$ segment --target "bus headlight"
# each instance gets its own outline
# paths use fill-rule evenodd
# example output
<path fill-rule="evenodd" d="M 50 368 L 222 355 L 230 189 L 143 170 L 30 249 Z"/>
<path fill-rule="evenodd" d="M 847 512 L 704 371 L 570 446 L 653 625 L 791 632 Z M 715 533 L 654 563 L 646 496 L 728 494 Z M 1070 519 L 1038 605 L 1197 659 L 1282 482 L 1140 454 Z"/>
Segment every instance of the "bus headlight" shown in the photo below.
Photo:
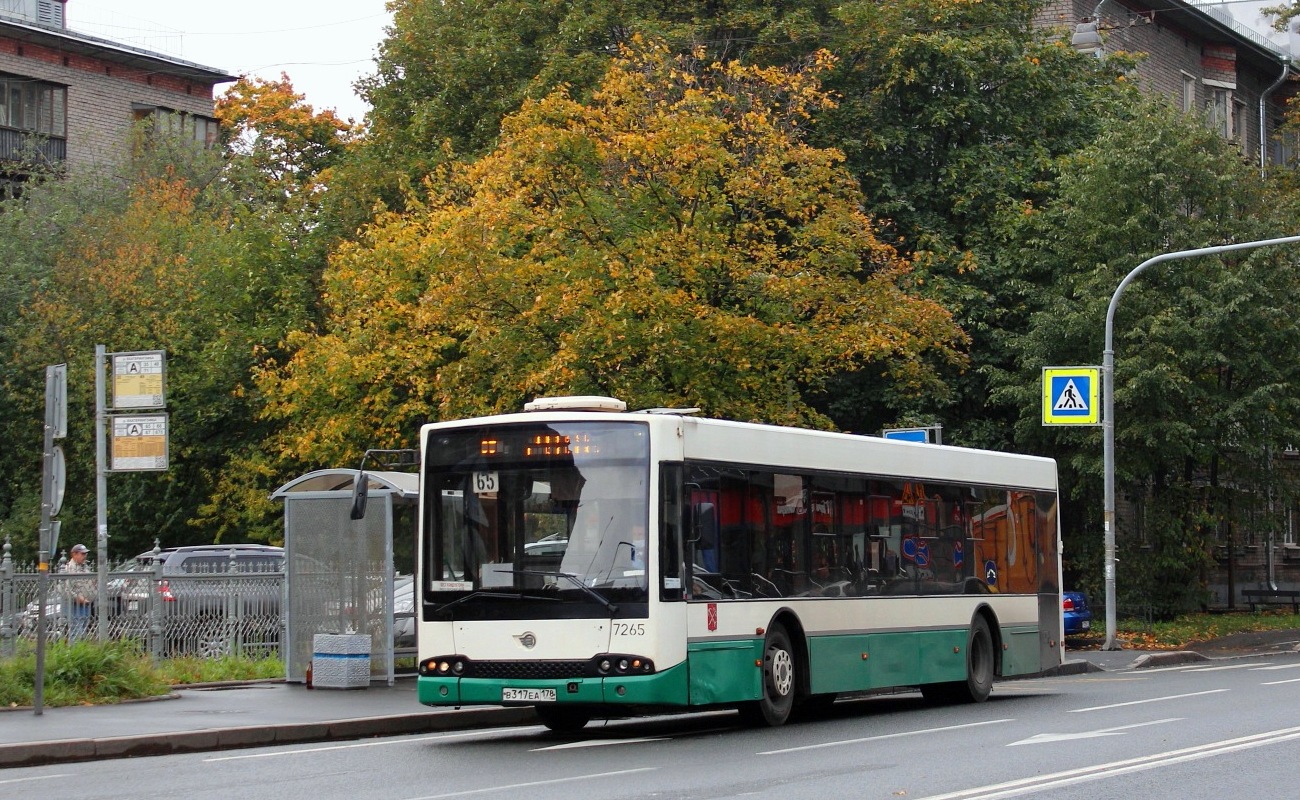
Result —
<path fill-rule="evenodd" d="M 618 654 L 604 654 L 596 657 L 594 666 L 597 675 L 602 676 L 614 674 L 623 675 L 638 675 L 651 674 L 655 671 L 651 660 L 642 656 Z"/>
<path fill-rule="evenodd" d="M 465 673 L 467 666 L 464 658 L 456 656 L 441 656 L 427 659 L 419 663 L 418 673 L 423 676 L 447 677 L 451 676 L 460 677 Z"/>

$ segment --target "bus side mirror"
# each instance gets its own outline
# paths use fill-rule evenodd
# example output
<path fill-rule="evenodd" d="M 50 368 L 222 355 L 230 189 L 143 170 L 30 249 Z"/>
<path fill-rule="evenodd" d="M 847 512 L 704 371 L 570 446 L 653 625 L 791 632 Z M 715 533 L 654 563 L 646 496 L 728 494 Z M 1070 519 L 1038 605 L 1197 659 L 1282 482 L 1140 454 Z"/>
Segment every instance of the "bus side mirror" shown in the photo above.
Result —
<path fill-rule="evenodd" d="M 353 490 L 351 503 L 350 518 L 353 520 L 360 520 L 364 518 L 368 496 L 368 478 L 364 471 L 358 471 Z"/>

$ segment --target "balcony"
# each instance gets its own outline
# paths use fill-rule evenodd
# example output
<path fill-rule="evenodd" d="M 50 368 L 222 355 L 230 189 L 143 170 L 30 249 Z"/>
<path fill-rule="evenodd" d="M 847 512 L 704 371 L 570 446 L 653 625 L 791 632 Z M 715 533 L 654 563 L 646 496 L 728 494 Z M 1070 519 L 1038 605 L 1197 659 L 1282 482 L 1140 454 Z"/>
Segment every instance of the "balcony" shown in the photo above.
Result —
<path fill-rule="evenodd" d="M 19 169 L 39 163 L 50 164 L 62 163 L 66 158 L 66 138 L 39 137 L 29 132 L 0 126 L 0 164 L 11 164 L 18 161 Z"/>

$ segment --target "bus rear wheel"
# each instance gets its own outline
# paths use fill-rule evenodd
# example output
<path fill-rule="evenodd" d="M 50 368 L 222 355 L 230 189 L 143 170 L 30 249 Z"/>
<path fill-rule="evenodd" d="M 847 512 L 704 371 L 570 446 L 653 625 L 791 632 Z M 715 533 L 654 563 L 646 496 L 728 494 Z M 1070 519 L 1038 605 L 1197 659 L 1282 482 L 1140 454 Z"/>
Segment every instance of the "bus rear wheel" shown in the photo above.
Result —
<path fill-rule="evenodd" d="M 986 701 L 990 694 L 996 669 L 996 660 L 992 637 L 987 621 L 983 616 L 975 616 L 968 633 L 968 642 L 966 650 L 966 668 L 967 676 L 964 681 L 923 685 L 920 690 L 927 700 L 937 703 L 976 703 Z"/>
<path fill-rule="evenodd" d="M 762 693 L 761 699 L 744 704 L 740 708 L 742 719 L 749 725 L 775 727 L 784 724 L 789 718 L 794 707 L 797 684 L 797 663 L 790 637 L 782 624 L 773 624 L 768 631 L 764 646 Z"/>
<path fill-rule="evenodd" d="M 591 714 L 583 709 L 557 705 L 537 705 L 535 710 L 543 725 L 554 732 L 563 733 L 569 733 L 577 731 L 586 726 L 591 719 Z"/>

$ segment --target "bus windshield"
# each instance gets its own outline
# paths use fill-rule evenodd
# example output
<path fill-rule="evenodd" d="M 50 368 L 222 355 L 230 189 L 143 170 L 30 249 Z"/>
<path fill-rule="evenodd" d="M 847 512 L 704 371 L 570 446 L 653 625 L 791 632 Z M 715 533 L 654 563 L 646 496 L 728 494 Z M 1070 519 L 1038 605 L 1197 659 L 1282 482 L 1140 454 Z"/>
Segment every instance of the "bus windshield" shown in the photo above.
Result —
<path fill-rule="evenodd" d="M 424 575 L 427 602 L 459 618 L 614 615 L 620 604 L 644 604 L 647 599 L 649 439 L 646 425 L 638 423 L 573 422 L 550 424 L 518 424 L 433 431 L 428 436 L 424 458 L 426 481 L 422 494 L 431 501 L 425 503 Z"/>

